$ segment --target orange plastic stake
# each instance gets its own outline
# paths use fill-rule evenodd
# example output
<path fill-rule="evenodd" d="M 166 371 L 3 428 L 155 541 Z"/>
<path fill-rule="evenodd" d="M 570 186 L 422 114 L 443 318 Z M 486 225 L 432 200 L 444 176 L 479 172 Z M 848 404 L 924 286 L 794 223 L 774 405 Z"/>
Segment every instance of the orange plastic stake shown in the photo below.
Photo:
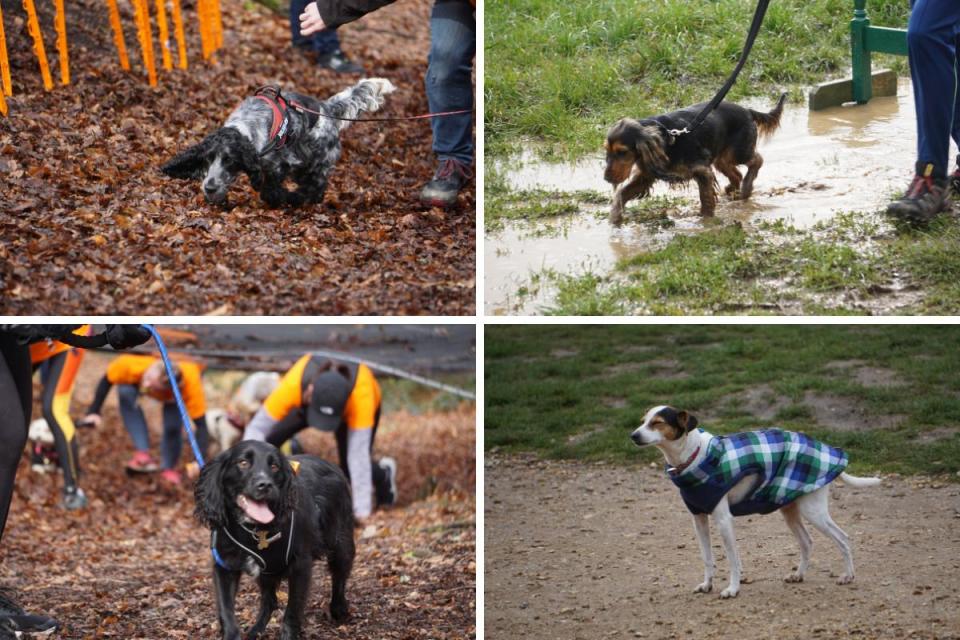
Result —
<path fill-rule="evenodd" d="M 212 46 L 210 40 L 209 15 L 208 8 L 208 0 L 197 0 L 197 7 L 198 17 L 200 24 L 200 33 L 203 59 L 209 59 L 212 52 Z"/>
<path fill-rule="evenodd" d="M 211 0 L 214 11 L 214 15 L 215 49 L 218 50 L 222 48 L 223 42 L 222 13 L 221 11 L 220 0 Z"/>
<path fill-rule="evenodd" d="M 180 0 L 172 0 L 172 15 L 174 23 L 176 37 L 178 46 L 179 66 L 182 70 L 188 68 L 184 30 L 181 11 Z"/>
<path fill-rule="evenodd" d="M 55 0 L 56 13 L 55 24 L 57 35 L 57 44 L 59 56 L 61 80 L 61 84 L 66 85 L 70 84 L 70 73 L 68 55 L 67 37 L 65 19 L 64 4 L 63 0 Z"/>
<path fill-rule="evenodd" d="M 0 91 L 0 113 L 4 116 L 8 116 L 8 110 L 6 102 L 2 91 Z"/>
<path fill-rule="evenodd" d="M 0 8 L 0 78 L 2 78 L 2 90 L 0 90 L 0 94 L 4 93 L 8 96 L 12 96 L 12 85 L 9 67 L 4 30 L 3 27 L 2 8 Z"/>
<path fill-rule="evenodd" d="M 107 0 L 112 28 L 114 35 L 114 41 L 118 52 L 121 68 L 126 71 L 130 71 L 130 65 L 125 43 L 116 0 Z"/>
<path fill-rule="evenodd" d="M 169 46 L 169 33 L 166 15 L 165 0 L 156 0 L 157 15 L 163 66 L 165 70 L 172 70 L 172 58 Z"/>
<path fill-rule="evenodd" d="M 140 41 L 143 61 L 148 73 L 148 78 L 150 86 L 157 86 L 157 77 L 154 56 L 152 37 L 149 19 L 149 7 L 146 0 L 134 0 L 133 4 L 135 11 L 138 28 L 138 33 Z"/>
<path fill-rule="evenodd" d="M 28 29 L 30 34 L 34 40 L 34 49 L 38 59 L 44 84 L 46 90 L 52 90 L 53 84 L 45 51 L 41 32 L 33 0 L 23 0 L 23 5 L 27 14 L 28 22 Z"/>

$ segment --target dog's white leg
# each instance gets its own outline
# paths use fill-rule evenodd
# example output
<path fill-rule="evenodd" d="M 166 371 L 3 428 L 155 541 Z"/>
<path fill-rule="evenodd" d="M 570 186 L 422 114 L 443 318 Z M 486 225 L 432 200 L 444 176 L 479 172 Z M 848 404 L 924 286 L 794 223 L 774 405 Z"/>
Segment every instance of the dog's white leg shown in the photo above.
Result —
<path fill-rule="evenodd" d="M 720 532 L 730 567 L 730 583 L 720 594 L 721 598 L 729 598 L 734 597 L 739 593 L 741 574 L 741 564 L 736 542 L 733 524 L 733 517 L 729 508 L 728 500 L 725 496 L 713 511 L 712 516 Z"/>
<path fill-rule="evenodd" d="M 812 493 L 803 496 L 796 501 L 801 514 L 819 531 L 832 540 L 839 548 L 845 563 L 845 573 L 837 580 L 837 584 L 848 584 L 854 580 L 854 568 L 851 548 L 847 534 L 832 520 L 829 513 L 828 504 L 829 499 L 828 486 L 825 486 Z"/>
<path fill-rule="evenodd" d="M 712 582 L 716 571 L 716 567 L 710 542 L 709 522 L 707 514 L 695 514 L 693 517 L 695 529 L 704 565 L 704 581 L 694 589 L 694 593 L 709 593 L 712 589 Z"/>
<path fill-rule="evenodd" d="M 780 510 L 788 527 L 792 531 L 796 538 L 800 549 L 800 561 L 795 572 L 788 574 L 785 579 L 786 582 L 802 582 L 805 573 L 808 567 L 809 560 L 813 545 L 812 539 L 803 524 L 796 502 L 787 505 Z"/>

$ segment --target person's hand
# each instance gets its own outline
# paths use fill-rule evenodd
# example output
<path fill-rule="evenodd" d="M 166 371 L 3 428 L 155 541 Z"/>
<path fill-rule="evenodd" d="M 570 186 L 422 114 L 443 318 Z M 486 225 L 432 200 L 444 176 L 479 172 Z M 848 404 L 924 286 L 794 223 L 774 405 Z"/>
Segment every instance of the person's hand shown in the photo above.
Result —
<path fill-rule="evenodd" d="M 106 330 L 107 342 L 115 349 L 125 349 L 143 344 L 151 338 L 151 333 L 140 325 L 107 325 Z"/>
<path fill-rule="evenodd" d="M 316 2 L 310 2 L 305 8 L 304 12 L 299 16 L 300 24 L 300 35 L 307 36 L 319 31 L 323 30 L 327 27 L 321 16 Z"/>
<path fill-rule="evenodd" d="M 91 413 L 86 416 L 81 420 L 76 425 L 82 427 L 99 428 L 102 423 L 102 419 L 100 415 Z"/>

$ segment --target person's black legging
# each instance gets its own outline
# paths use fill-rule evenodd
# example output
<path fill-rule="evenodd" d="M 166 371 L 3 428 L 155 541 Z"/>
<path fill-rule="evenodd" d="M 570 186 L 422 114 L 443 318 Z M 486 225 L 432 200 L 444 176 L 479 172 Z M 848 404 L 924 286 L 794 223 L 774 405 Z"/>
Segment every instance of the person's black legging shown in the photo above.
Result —
<path fill-rule="evenodd" d="M 64 351 L 50 358 L 39 365 L 43 387 L 42 400 L 42 407 L 43 415 L 49 426 L 54 438 L 64 479 L 64 489 L 69 490 L 75 489 L 79 480 L 79 451 L 74 425 L 61 424 L 53 407 L 57 389 L 70 351 Z"/>
<path fill-rule="evenodd" d="M 371 457 L 372 480 L 378 505 L 389 501 L 390 482 L 386 471 Z M 348 427 L 346 422 L 341 422 L 335 433 L 340 464 L 342 470 L 349 480 L 350 476 L 347 462 L 348 454 Z M 380 417 L 380 408 L 378 407 L 376 413 L 370 444 L 370 451 L 372 452 Z"/>
<path fill-rule="evenodd" d="M 32 410 L 32 368 L 30 358 L 29 347 L 18 342 L 16 337 L 0 333 L 0 469 L 0 541 L 2 539 L 14 487 L 14 483 L 19 460 L 27 440 L 28 428 Z"/>

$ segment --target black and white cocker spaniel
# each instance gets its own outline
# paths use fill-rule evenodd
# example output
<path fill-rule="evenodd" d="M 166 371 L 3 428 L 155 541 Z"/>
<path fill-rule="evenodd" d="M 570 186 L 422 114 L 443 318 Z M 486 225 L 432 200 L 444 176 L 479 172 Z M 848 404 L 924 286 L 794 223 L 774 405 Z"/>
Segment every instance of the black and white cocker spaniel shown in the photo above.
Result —
<path fill-rule="evenodd" d="M 340 132 L 362 113 L 377 111 L 395 87 L 388 79 L 372 78 L 364 80 L 324 101 L 294 92 L 282 93 L 277 86 L 263 87 L 252 96 L 243 100 L 229 116 L 223 126 L 195 145 L 185 150 L 163 165 L 162 171 L 171 177 L 202 180 L 204 196 L 210 204 L 225 205 L 229 188 L 241 172 L 248 174 L 251 183 L 269 207 L 294 206 L 321 202 L 332 170 L 341 155 Z M 298 185 L 294 191 L 288 191 L 283 184 L 288 177 Z"/>

